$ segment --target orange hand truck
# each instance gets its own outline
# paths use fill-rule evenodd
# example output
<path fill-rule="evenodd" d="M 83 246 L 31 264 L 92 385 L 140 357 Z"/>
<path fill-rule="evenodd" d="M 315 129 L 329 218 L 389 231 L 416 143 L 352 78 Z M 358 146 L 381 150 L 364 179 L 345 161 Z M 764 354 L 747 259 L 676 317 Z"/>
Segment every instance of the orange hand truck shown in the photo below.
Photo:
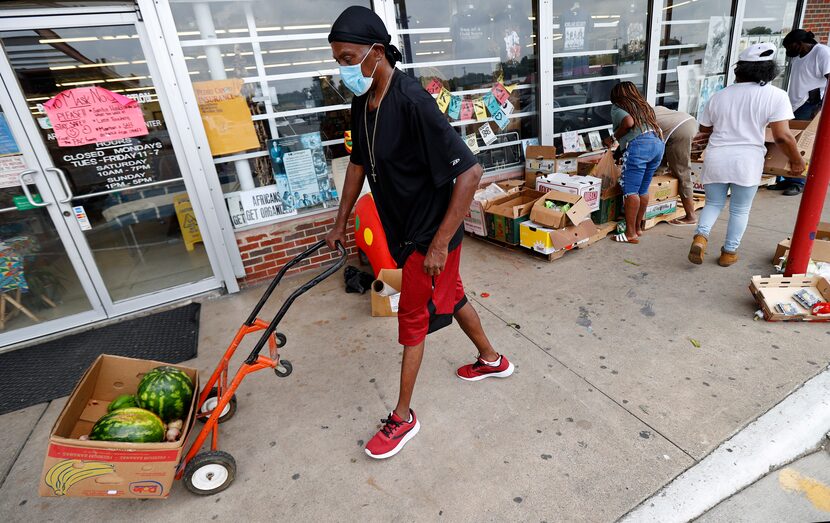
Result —
<path fill-rule="evenodd" d="M 204 425 L 186 455 L 177 467 L 176 479 L 183 479 L 187 490 L 199 495 L 213 495 L 229 487 L 236 475 L 236 462 L 232 455 L 218 449 L 218 425 L 227 421 L 235 414 L 237 407 L 236 390 L 247 375 L 261 370 L 273 369 L 277 377 L 288 377 L 294 369 L 289 361 L 279 359 L 279 349 L 285 346 L 287 339 L 285 335 L 275 330 L 296 299 L 339 270 L 346 263 L 347 253 L 340 241 L 336 246 L 340 256 L 336 263 L 292 292 L 285 301 L 270 323 L 257 317 L 287 271 L 309 257 L 326 244 L 323 240 L 313 245 L 286 264 L 276 275 L 243 325 L 239 329 L 218 365 L 200 393 L 197 404 L 197 420 L 202 421 Z M 230 361 L 239 345 L 248 334 L 264 331 L 250 354 L 240 367 L 229 384 L 228 375 Z M 200 453 L 201 448 L 211 434 L 211 449 Z M 269 358 L 259 354 L 267 342 L 269 349 Z"/>

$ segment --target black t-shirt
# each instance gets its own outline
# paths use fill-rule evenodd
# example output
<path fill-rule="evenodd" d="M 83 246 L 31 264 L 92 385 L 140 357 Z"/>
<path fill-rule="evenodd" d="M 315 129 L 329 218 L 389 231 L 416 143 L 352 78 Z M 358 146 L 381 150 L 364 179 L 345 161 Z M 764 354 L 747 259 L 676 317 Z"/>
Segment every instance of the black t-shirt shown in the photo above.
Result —
<path fill-rule="evenodd" d="M 372 174 L 364 112 L 368 95 L 354 98 L 351 111 L 353 147 L 350 162 L 363 166 L 373 194 L 392 255 L 401 267 L 414 249 L 425 254 L 448 210 L 456 177 L 475 165 L 477 161 L 474 155 L 438 108 L 436 101 L 416 80 L 396 69 L 386 95 L 381 103 L 377 131 L 373 134 L 377 112 L 368 112 L 368 137 L 374 144 L 376 179 Z M 463 225 L 452 238 L 449 249 L 455 249 L 463 240 Z"/>

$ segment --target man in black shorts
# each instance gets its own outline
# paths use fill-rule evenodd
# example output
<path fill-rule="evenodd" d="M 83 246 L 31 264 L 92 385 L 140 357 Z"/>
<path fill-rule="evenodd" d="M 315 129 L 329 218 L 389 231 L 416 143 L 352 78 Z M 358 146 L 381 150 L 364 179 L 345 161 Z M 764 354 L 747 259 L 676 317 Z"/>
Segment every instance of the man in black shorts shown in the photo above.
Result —
<path fill-rule="evenodd" d="M 404 346 L 398 402 L 381 429 L 368 443 L 365 450 L 370 457 L 381 459 L 393 456 L 419 431 L 420 423 L 409 405 L 422 359 L 426 335 L 450 324 L 454 318 L 479 350 L 479 356 L 475 363 L 458 368 L 457 375 L 463 380 L 476 381 L 489 377 L 507 377 L 513 373 L 513 364 L 495 352 L 483 330 L 477 313 L 466 299 L 458 271 L 463 235 L 463 221 L 483 172 L 475 157 L 438 108 L 436 102 L 418 81 L 393 67 L 401 58 L 380 18 L 368 8 L 354 6 L 346 9 L 334 23 L 329 37 L 334 57 L 340 66 L 341 81 L 355 94 L 351 108 L 353 146 L 336 223 L 326 238 L 331 248 L 337 240 L 345 242 L 347 222 L 367 175 L 392 255 L 403 272 L 403 277 L 398 316 L 400 343 Z"/>

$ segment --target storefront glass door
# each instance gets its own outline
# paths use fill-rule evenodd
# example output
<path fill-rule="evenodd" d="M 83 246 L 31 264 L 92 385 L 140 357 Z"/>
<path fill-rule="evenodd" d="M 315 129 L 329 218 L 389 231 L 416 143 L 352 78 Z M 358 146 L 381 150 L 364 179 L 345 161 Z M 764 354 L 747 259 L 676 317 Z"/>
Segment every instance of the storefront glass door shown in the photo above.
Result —
<path fill-rule="evenodd" d="M 95 311 L 92 303 L 98 299 L 94 294 L 91 300 L 87 290 L 92 288 L 83 269 L 69 257 L 57 226 L 63 225 L 48 187 L 39 188 L 37 163 L 15 136 L 14 128 L 21 129 L 14 112 L 6 112 L 7 103 L 3 101 L 0 105 L 0 346 L 17 338 L 25 339 L 27 332 L 42 330 L 44 326 L 68 326 L 105 317 L 102 309 Z"/>
<path fill-rule="evenodd" d="M 72 246 L 94 285 L 96 294 L 108 316 L 129 312 L 219 286 L 180 168 L 181 151 L 176 151 L 172 118 L 167 118 L 162 89 L 155 86 L 156 69 L 134 12 L 97 16 L 59 16 L 2 22 L 0 41 L 4 52 L 0 60 L 0 72 L 38 163 L 33 168 L 55 197 L 54 202 L 72 238 Z"/>

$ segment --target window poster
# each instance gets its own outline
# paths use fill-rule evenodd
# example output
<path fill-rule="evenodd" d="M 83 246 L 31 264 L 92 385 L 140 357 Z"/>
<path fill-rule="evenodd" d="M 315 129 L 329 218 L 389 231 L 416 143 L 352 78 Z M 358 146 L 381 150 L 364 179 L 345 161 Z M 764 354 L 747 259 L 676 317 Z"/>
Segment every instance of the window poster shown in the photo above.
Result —
<path fill-rule="evenodd" d="M 240 79 L 228 79 L 196 82 L 193 86 L 201 116 L 205 129 L 211 151 L 214 156 L 236 153 L 252 149 L 258 149 L 260 144 L 246 99 L 240 94 L 244 82 Z"/>
<path fill-rule="evenodd" d="M 274 139 L 269 141 L 268 147 L 271 159 L 276 186 L 285 204 L 292 209 L 299 209 L 312 207 L 337 198 L 337 192 L 330 178 L 319 131 L 305 134 Z"/>
<path fill-rule="evenodd" d="M 702 80 L 698 100 L 697 114 L 699 118 L 702 114 L 705 107 L 708 102 L 715 93 L 723 89 L 725 85 L 725 75 L 721 74 L 707 77 Z"/>
<path fill-rule="evenodd" d="M 233 228 L 240 228 L 274 220 L 282 217 L 296 215 L 297 211 L 286 204 L 276 185 L 273 184 L 245 191 L 226 193 L 225 198 Z"/>
<path fill-rule="evenodd" d="M 694 115 L 699 105 L 698 101 L 699 99 L 700 83 L 703 76 L 703 69 L 701 65 L 690 65 L 686 66 L 677 66 L 678 90 L 678 111 L 684 112 Z"/>
<path fill-rule="evenodd" d="M 148 131 L 141 108 L 136 100 L 100 87 L 95 86 L 75 88 L 63 91 L 42 105 L 52 124 L 59 147 L 71 147 L 148 135 Z"/>
<path fill-rule="evenodd" d="M 708 75 L 714 75 L 722 73 L 726 70 L 726 66 L 727 56 L 730 38 L 731 17 L 727 16 L 716 16 L 710 18 L 706 50 L 704 58 L 704 72 Z"/>

